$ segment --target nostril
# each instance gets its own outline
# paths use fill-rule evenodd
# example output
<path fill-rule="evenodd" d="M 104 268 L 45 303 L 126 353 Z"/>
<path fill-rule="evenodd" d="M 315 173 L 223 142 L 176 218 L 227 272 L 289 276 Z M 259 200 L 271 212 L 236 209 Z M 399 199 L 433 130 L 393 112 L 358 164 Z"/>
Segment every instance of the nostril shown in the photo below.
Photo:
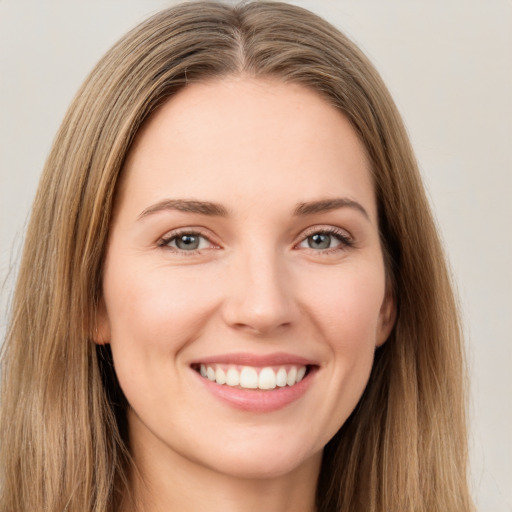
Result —
<path fill-rule="evenodd" d="M 269 276 L 261 275 L 256 282 L 249 278 L 245 283 L 243 278 L 230 290 L 224 301 L 222 315 L 227 325 L 241 332 L 245 332 L 260 336 L 290 327 L 299 318 L 297 306 L 290 293 L 278 284 L 279 280 L 275 275 L 271 280 Z"/>
<path fill-rule="evenodd" d="M 276 333 L 288 328 L 293 324 L 290 322 L 284 322 L 280 323 L 257 321 L 250 323 L 245 323 L 239 322 L 231 324 L 231 327 L 237 330 L 245 332 L 259 337 L 263 337 L 269 334 L 275 335 Z"/>

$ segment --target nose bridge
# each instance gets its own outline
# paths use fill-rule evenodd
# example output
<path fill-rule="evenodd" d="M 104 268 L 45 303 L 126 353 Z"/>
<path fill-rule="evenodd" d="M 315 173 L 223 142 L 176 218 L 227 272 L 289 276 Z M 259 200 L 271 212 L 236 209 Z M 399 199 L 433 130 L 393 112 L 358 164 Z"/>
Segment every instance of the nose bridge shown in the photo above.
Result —
<path fill-rule="evenodd" d="M 269 333 L 280 327 L 291 324 L 294 319 L 294 303 L 291 284 L 287 278 L 287 270 L 283 256 L 271 246 L 259 246 L 255 248 L 253 244 L 252 247 L 242 251 L 238 254 L 230 267 L 229 274 L 229 283 L 225 304 L 225 319 L 233 327 L 240 328 L 261 334 Z"/>

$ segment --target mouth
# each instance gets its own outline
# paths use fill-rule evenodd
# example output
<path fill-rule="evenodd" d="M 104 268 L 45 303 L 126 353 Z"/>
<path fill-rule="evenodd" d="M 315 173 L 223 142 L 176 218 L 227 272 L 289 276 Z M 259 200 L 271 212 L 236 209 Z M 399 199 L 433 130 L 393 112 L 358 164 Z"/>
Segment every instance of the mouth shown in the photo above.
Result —
<path fill-rule="evenodd" d="M 256 366 L 213 363 L 194 363 L 191 367 L 203 378 L 219 385 L 244 390 L 263 390 L 268 391 L 296 386 L 313 372 L 318 366 L 310 364 L 286 364 L 274 366 Z"/>
<path fill-rule="evenodd" d="M 307 392 L 315 380 L 315 375 L 320 371 L 320 366 L 317 362 L 297 355 L 284 353 L 276 353 L 264 355 L 245 353 L 231 353 L 204 358 L 191 362 L 190 367 L 202 384 L 204 389 L 222 402 L 233 408 L 252 413 L 268 413 L 282 409 L 301 399 Z"/>

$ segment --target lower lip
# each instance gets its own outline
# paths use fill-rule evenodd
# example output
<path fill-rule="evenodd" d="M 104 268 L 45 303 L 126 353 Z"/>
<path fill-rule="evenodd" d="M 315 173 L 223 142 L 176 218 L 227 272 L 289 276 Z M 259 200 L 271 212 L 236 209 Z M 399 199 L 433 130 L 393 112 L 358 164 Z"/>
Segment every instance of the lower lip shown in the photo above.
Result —
<path fill-rule="evenodd" d="M 277 387 L 272 390 L 247 389 L 242 389 L 218 384 L 203 377 L 194 370 L 192 370 L 201 381 L 208 391 L 222 401 L 239 410 L 251 412 L 270 412 L 281 409 L 301 398 L 306 392 L 312 381 L 316 372 L 312 370 L 298 383 L 292 386 Z"/>

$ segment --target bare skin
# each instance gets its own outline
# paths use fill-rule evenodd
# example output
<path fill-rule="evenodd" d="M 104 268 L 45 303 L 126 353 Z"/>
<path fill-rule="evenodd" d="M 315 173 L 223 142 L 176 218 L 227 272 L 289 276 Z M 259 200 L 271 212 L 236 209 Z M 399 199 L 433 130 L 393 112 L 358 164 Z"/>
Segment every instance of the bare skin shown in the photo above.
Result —
<path fill-rule="evenodd" d="M 312 512 L 323 448 L 353 411 L 369 379 L 375 348 L 385 342 L 394 323 L 395 305 L 387 292 L 373 184 L 364 148 L 345 117 L 314 92 L 300 86 L 240 76 L 188 86 L 160 108 L 142 128 L 129 154 L 117 196 L 104 273 L 104 299 L 96 342 L 110 343 L 118 379 L 130 405 L 128 416 L 131 447 L 137 468 L 132 477 L 137 506 L 126 506 L 123 511 Z M 236 373 L 239 382 L 225 383 L 228 370 Z M 256 389 L 249 381 L 256 374 Z"/>
<path fill-rule="evenodd" d="M 126 503 L 121 512 L 167 512 L 172 511 L 193 512 L 204 510 L 235 512 L 315 512 L 315 498 L 316 482 L 320 466 L 321 458 L 316 456 L 314 461 L 309 461 L 287 474 L 277 478 L 245 479 L 219 473 L 186 461 L 179 457 L 174 461 L 168 458 L 164 461 L 167 467 L 157 466 L 153 458 L 147 456 L 155 452 L 148 446 L 137 446 L 134 454 L 139 466 L 138 478 L 134 472 L 133 479 L 134 489 L 138 504 Z M 143 473 L 144 481 L 140 478 Z"/>

